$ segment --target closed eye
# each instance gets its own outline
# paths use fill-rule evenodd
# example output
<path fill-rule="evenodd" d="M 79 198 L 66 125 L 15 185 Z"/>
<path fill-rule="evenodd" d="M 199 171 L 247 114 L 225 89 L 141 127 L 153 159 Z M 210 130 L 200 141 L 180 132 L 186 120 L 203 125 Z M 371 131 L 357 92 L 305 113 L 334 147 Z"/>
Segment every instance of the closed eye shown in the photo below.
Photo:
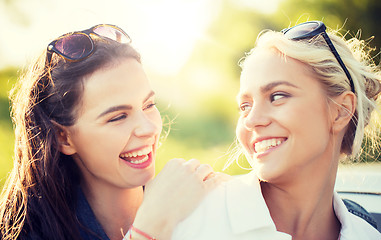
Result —
<path fill-rule="evenodd" d="M 107 121 L 110 122 L 116 122 L 127 118 L 128 115 L 123 113 L 124 114 L 120 114 L 115 117 L 114 117 Z"/>
<path fill-rule="evenodd" d="M 143 110 L 147 110 L 152 108 L 157 104 L 155 103 L 151 103 L 147 105 L 147 106 L 143 108 Z"/>

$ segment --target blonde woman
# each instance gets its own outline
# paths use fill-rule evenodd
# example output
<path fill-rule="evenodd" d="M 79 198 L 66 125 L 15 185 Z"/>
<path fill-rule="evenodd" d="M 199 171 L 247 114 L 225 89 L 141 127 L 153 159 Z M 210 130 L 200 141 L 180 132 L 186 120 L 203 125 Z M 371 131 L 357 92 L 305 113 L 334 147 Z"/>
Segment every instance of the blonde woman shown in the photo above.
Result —
<path fill-rule="evenodd" d="M 379 70 L 368 61 L 363 42 L 356 39 L 346 41 L 332 33 L 327 33 L 325 25 L 317 20 L 297 25 L 281 32 L 267 31 L 260 35 L 254 48 L 243 60 L 238 99 L 240 114 L 236 130 L 237 137 L 253 170 L 250 174 L 238 177 L 220 186 L 207 197 L 191 216 L 181 223 L 175 231 L 173 239 L 178 240 L 195 239 L 244 240 L 253 239 L 334 240 L 381 239 L 381 235 L 373 226 L 363 219 L 349 212 L 343 202 L 334 190 L 335 181 L 340 157 L 358 155 L 364 135 L 364 129 L 368 124 L 381 90 Z"/>

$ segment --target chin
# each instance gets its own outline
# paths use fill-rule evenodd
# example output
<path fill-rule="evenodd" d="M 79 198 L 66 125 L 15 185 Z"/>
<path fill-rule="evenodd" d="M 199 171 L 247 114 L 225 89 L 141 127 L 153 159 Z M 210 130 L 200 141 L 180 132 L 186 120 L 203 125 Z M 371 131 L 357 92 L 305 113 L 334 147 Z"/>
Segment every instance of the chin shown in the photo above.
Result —
<path fill-rule="evenodd" d="M 140 175 L 142 176 L 139 177 L 141 183 L 143 183 L 140 185 L 144 185 L 148 183 L 146 182 L 148 182 L 155 177 L 155 168 L 153 167 L 149 169 L 150 170 L 145 173 Z"/>
<path fill-rule="evenodd" d="M 280 174 L 274 166 L 270 166 L 270 164 L 262 164 L 257 162 L 253 170 L 256 174 L 259 179 L 264 182 L 272 182 L 277 180 L 280 176 Z"/>
<path fill-rule="evenodd" d="M 155 174 L 155 171 L 153 167 L 147 170 L 138 174 L 133 177 L 129 177 L 129 179 L 126 179 L 126 184 L 131 187 L 137 187 L 146 185 L 150 180 L 154 178 Z"/>

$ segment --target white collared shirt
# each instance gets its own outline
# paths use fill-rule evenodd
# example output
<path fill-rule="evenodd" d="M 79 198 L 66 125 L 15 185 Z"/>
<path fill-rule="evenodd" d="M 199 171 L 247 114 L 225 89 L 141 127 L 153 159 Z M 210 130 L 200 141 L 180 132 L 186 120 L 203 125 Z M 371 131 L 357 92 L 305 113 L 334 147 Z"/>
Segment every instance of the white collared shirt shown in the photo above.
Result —
<path fill-rule="evenodd" d="M 172 240 L 250 240 L 292 240 L 291 235 L 277 231 L 261 192 L 259 181 L 254 173 L 250 173 L 235 178 L 223 184 L 209 194 L 192 214 L 178 225 L 175 229 L 172 236 Z M 381 234 L 364 220 L 348 212 L 346 206 L 335 192 L 334 197 L 334 206 L 335 212 L 342 225 L 340 240 L 364 240 L 368 239 L 381 240 Z"/>
<path fill-rule="evenodd" d="M 373 239 L 377 240 L 381 240 L 381 233 L 373 227 L 363 219 L 349 212 L 343 201 L 341 199 L 339 195 L 335 191 L 334 195 L 333 202 L 335 213 L 337 217 L 341 223 L 340 240 L 353 240 L 357 239 L 366 240 L 368 239 L 373 240 Z"/>

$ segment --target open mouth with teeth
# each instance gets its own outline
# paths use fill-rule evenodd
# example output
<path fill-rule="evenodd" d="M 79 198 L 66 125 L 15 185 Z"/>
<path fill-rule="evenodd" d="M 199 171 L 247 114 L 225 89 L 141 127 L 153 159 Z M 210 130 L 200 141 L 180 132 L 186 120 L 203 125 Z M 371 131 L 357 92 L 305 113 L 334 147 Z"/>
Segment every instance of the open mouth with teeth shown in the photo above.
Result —
<path fill-rule="evenodd" d="M 137 151 L 122 153 L 119 157 L 125 161 L 129 166 L 135 168 L 139 168 L 139 169 L 148 167 L 152 162 L 152 146 L 150 146 L 141 149 Z"/>
<path fill-rule="evenodd" d="M 288 139 L 284 138 L 271 138 L 273 139 L 268 139 L 255 143 L 254 147 L 254 151 L 258 154 L 263 153 L 267 151 L 280 145 Z"/>

